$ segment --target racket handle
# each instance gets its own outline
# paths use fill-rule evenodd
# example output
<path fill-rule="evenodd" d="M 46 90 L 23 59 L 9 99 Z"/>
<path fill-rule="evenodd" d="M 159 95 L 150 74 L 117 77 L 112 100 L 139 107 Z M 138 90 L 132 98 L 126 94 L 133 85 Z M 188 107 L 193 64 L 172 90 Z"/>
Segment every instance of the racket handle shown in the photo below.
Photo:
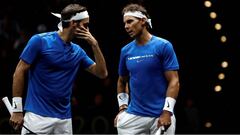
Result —
<path fill-rule="evenodd" d="M 9 113 L 10 113 L 11 116 L 12 114 L 12 106 L 10 102 L 9 101 L 8 97 L 4 97 L 3 99 L 2 97 L 2 100 L 7 108 Z"/>

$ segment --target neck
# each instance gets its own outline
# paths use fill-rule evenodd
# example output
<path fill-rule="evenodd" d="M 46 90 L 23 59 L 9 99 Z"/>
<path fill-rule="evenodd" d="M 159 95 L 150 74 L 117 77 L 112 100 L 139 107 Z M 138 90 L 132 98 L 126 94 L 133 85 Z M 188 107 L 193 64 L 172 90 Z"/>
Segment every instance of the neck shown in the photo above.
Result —
<path fill-rule="evenodd" d="M 63 41 L 67 43 L 67 42 L 71 42 L 72 38 L 70 31 L 69 31 L 65 29 L 62 30 L 64 31 L 60 31 L 59 29 L 58 33 L 60 37 Z"/>
<path fill-rule="evenodd" d="M 147 31 L 143 31 L 140 35 L 136 37 L 136 42 L 137 40 L 138 45 L 144 45 L 145 44 L 151 39 L 152 35 Z"/>

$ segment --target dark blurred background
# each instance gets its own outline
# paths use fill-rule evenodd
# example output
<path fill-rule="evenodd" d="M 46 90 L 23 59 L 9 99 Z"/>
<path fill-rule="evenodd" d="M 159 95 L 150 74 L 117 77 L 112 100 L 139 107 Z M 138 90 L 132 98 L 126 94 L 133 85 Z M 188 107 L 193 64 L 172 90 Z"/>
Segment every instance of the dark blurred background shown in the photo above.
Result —
<path fill-rule="evenodd" d="M 36 1 L 30 0 L 2 0 L 0 6 L 0 97 L 8 96 L 11 100 L 12 95 L 11 91 L 12 77 L 20 54 L 30 37 L 34 34 L 48 31 L 57 30 L 58 19 L 49 12 L 59 12 L 68 4 L 72 2 L 78 2 L 87 7 L 90 15 L 90 30 L 98 41 L 105 57 L 107 63 L 109 74 L 108 78 L 103 80 L 98 79 L 90 74 L 80 70 L 74 86 L 72 99 L 73 119 L 73 130 L 75 134 L 113 134 L 117 133 L 113 125 L 114 116 L 118 113 L 118 105 L 116 97 L 116 84 L 118 75 L 117 72 L 120 49 L 131 40 L 125 32 L 122 19 L 121 10 L 127 3 L 134 2 L 142 3 L 146 8 L 151 16 L 153 27 L 151 33 L 158 36 L 168 39 L 173 45 L 180 63 L 180 69 L 179 73 L 181 86 L 179 95 L 175 110 L 177 121 L 176 134 L 211 133 L 217 134 L 220 133 L 233 134 L 240 133 L 240 129 L 238 123 L 240 119 L 238 106 L 238 99 L 240 67 L 239 61 L 240 49 L 239 5 L 237 1 L 225 0 L 218 1 L 188 0 L 183 1 L 177 0 L 102 0 L 40 0 Z M 8 125 L 9 115 L 2 101 L 0 107 L 0 134 L 8 134 L 17 133 Z M 92 58 L 92 52 L 88 45 L 82 45 L 82 46 Z"/>

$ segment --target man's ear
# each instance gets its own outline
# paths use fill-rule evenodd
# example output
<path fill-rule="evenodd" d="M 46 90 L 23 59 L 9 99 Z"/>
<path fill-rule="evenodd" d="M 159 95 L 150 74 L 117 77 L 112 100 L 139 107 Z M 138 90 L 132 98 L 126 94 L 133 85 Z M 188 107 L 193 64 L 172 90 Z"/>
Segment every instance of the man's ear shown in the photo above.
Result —
<path fill-rule="evenodd" d="M 145 18 L 141 18 L 141 21 L 143 25 L 147 23 L 147 19 Z"/>
<path fill-rule="evenodd" d="M 73 20 L 71 20 L 70 23 L 71 26 L 77 26 L 78 24 L 78 22 Z"/>

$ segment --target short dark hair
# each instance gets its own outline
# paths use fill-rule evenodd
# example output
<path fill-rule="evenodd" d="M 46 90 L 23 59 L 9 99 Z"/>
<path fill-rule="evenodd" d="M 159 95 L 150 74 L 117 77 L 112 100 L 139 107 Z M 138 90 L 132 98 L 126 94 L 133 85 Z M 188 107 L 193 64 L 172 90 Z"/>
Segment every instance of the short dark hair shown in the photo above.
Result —
<path fill-rule="evenodd" d="M 61 12 L 61 15 L 62 27 L 65 28 L 69 26 L 69 22 L 65 22 L 62 20 L 67 20 L 71 18 L 73 16 L 80 12 L 86 11 L 87 9 L 86 7 L 79 4 L 73 3 L 75 4 L 70 4 L 65 7 Z"/>

